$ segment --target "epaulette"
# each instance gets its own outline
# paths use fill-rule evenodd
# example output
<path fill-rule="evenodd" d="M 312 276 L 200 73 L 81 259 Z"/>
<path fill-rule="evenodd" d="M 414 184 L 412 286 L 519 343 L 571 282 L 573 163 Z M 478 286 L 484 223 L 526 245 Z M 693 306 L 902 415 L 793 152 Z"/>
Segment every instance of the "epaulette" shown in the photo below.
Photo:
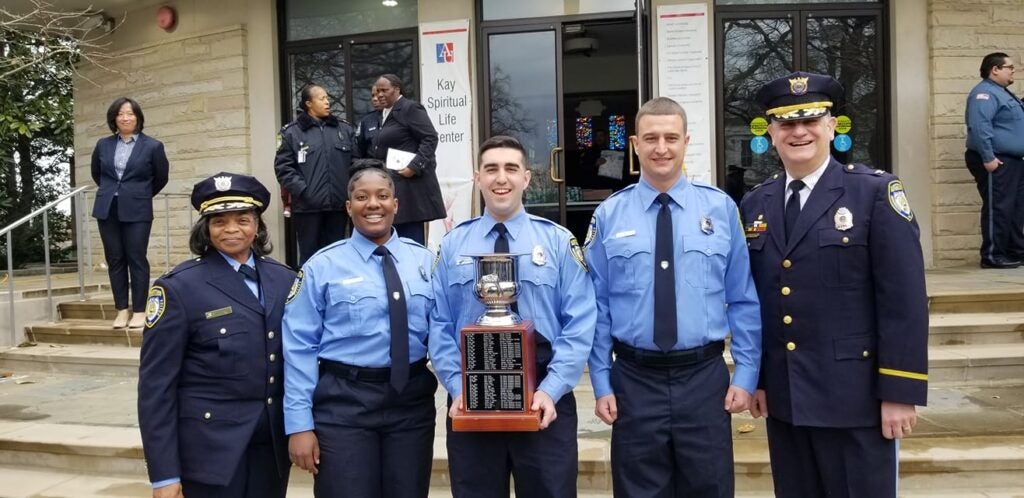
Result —
<path fill-rule="evenodd" d="M 845 173 L 858 174 L 864 174 L 882 177 L 889 174 L 889 173 L 881 169 L 876 169 L 860 163 L 850 163 L 843 166 L 842 168 Z"/>
<path fill-rule="evenodd" d="M 614 192 L 608 197 L 606 199 L 610 199 L 615 197 L 626 192 L 630 191 L 635 188 L 637 184 L 633 183 L 615 192 Z"/>
<path fill-rule="evenodd" d="M 203 257 L 197 257 L 192 259 L 182 262 L 162 275 L 160 278 L 170 278 L 185 271 L 205 265 L 205 261 Z"/>
<path fill-rule="evenodd" d="M 260 256 L 259 259 L 264 263 L 268 264 L 272 264 L 286 268 L 291 269 L 289 266 L 275 259 L 265 256 Z"/>
<path fill-rule="evenodd" d="M 691 181 L 691 184 L 696 187 L 705 189 L 713 191 L 720 194 L 727 195 L 725 192 L 716 186 L 706 183 L 698 181 Z"/>
<path fill-rule="evenodd" d="M 424 245 L 413 239 L 405 237 L 399 237 L 400 240 L 410 245 L 426 249 Z"/>
<path fill-rule="evenodd" d="M 331 243 L 315 252 L 314 254 L 307 259 L 307 262 L 318 256 L 318 255 L 331 249 L 337 247 L 347 244 L 350 239 L 342 239 Z"/>
<path fill-rule="evenodd" d="M 751 190 L 755 190 L 763 186 L 768 185 L 779 179 L 780 178 L 785 176 L 780 172 L 776 172 L 766 178 L 760 183 L 754 186 Z"/>
<path fill-rule="evenodd" d="M 281 130 L 280 128 L 280 133 L 284 133 L 287 129 L 295 125 L 297 121 L 292 121 L 282 126 Z"/>
<path fill-rule="evenodd" d="M 528 219 L 556 227 L 562 231 L 572 237 L 572 232 L 565 227 L 547 218 L 536 215 L 527 212 Z"/>
<path fill-rule="evenodd" d="M 473 223 L 480 219 L 480 217 L 478 216 L 463 221 L 457 224 L 453 227 L 453 230 L 451 230 L 447 233 L 444 235 L 446 236 L 454 231 L 455 228 L 458 228 L 464 226 L 468 226 L 468 225 Z"/>

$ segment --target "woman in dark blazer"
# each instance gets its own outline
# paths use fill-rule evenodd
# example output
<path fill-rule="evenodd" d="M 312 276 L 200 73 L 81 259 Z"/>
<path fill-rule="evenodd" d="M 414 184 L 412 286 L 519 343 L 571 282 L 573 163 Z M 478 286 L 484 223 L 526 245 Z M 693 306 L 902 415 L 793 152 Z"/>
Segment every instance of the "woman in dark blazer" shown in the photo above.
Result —
<path fill-rule="evenodd" d="M 389 148 L 416 154 L 406 167 L 398 171 L 392 170 L 396 191 L 396 197 L 401 204 L 394 221 L 394 227 L 400 236 L 410 238 L 422 244 L 425 240 L 424 222 L 446 217 L 446 212 L 435 170 L 436 166 L 435 151 L 438 144 L 438 135 L 424 107 L 420 103 L 401 97 L 402 83 L 395 74 L 383 74 L 375 84 L 375 89 L 383 99 L 385 107 L 382 111 L 383 121 L 366 156 L 386 162 Z"/>
<path fill-rule="evenodd" d="M 169 164 L 162 143 L 142 133 L 145 118 L 138 103 L 130 98 L 122 97 L 114 101 L 107 111 L 107 123 L 113 135 L 99 140 L 92 153 L 91 176 L 98 186 L 92 215 L 97 219 L 116 308 L 118 312 L 113 324 L 113 328 L 141 328 L 145 322 L 145 310 L 150 274 L 147 252 L 153 217 L 153 197 L 159 193 L 168 182 Z M 129 282 L 131 289 L 131 308 L 129 309 Z"/>

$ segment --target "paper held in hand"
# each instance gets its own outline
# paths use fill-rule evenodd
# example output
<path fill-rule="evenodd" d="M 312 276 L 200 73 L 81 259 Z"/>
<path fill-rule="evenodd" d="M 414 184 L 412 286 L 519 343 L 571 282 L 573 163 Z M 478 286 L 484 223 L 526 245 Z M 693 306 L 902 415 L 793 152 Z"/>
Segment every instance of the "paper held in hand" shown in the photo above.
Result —
<path fill-rule="evenodd" d="M 389 147 L 386 159 L 386 167 L 391 170 L 398 171 L 407 168 L 417 154 L 400 150 Z"/>

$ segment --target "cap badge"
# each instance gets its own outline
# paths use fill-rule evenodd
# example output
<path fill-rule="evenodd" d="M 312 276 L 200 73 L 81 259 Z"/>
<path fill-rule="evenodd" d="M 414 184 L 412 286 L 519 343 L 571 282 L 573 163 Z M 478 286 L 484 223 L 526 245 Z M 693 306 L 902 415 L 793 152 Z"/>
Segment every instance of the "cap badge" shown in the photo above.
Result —
<path fill-rule="evenodd" d="M 808 85 L 809 77 L 795 77 L 789 79 L 790 89 L 790 93 L 793 95 L 802 95 L 807 93 L 808 89 Z"/>
<path fill-rule="evenodd" d="M 217 191 L 227 191 L 231 189 L 232 177 L 228 176 L 223 176 L 219 177 L 214 177 L 215 187 Z"/>

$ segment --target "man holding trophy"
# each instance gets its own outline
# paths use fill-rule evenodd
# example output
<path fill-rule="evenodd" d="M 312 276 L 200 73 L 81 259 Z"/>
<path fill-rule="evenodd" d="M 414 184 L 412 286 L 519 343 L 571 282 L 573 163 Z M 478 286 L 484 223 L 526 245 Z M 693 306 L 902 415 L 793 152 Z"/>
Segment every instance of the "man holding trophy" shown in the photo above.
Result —
<path fill-rule="evenodd" d="M 495 136 L 481 144 L 478 169 L 473 178 L 486 204 L 483 215 L 458 225 L 443 239 L 433 273 L 435 304 L 431 317 L 429 351 L 436 374 L 450 394 L 447 446 L 452 490 L 455 498 L 509 496 L 509 473 L 515 478 L 516 496 L 575 497 L 577 469 L 577 408 L 572 391 L 581 375 L 591 349 L 596 322 L 595 295 L 580 248 L 568 230 L 548 220 L 528 214 L 523 207 L 523 193 L 531 180 L 523 146 L 513 137 Z M 495 411 L 517 407 L 522 417 L 534 416 L 533 432 L 521 425 L 472 425 L 462 422 L 479 413 L 503 416 Z M 488 324 L 510 324 L 505 330 Z M 510 374 L 509 368 L 531 372 Z"/>

